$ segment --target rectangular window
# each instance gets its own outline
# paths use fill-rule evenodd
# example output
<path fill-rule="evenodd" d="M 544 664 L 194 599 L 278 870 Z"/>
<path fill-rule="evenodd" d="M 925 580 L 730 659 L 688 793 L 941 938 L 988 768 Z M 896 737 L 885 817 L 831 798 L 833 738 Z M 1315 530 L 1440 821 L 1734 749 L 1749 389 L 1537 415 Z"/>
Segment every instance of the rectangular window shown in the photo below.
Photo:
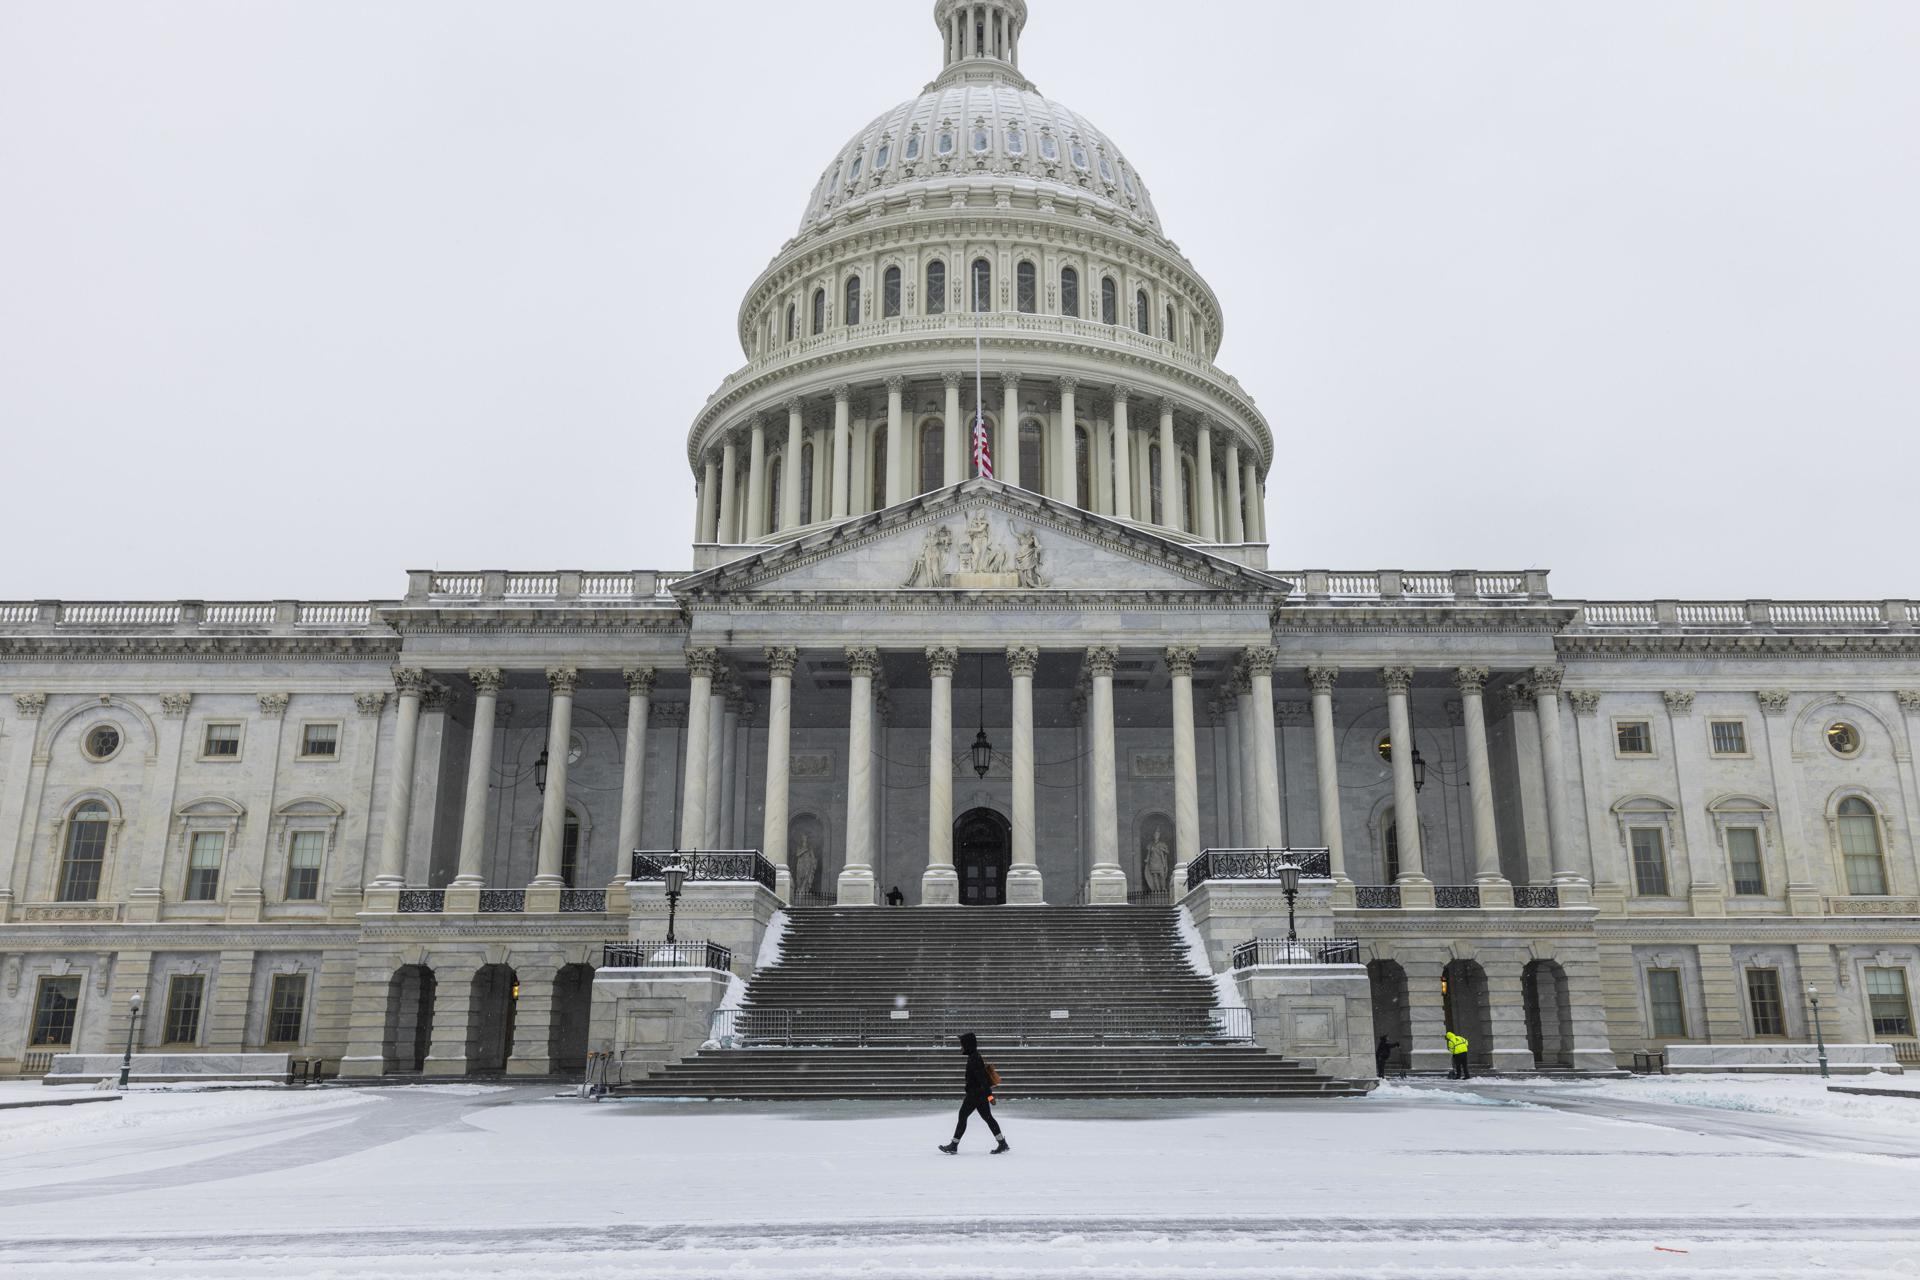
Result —
<path fill-rule="evenodd" d="M 204 733 L 202 757 L 209 759 L 231 759 L 239 757 L 242 725 L 237 722 L 218 722 L 206 724 Z"/>
<path fill-rule="evenodd" d="M 277 1044 L 298 1043 L 302 1040 L 306 978 L 303 974 L 280 974 L 273 977 L 270 998 L 267 1037 L 267 1042 Z"/>
<path fill-rule="evenodd" d="M 1759 829 L 1754 828 L 1728 828 L 1725 834 L 1733 881 L 1733 892 L 1737 895 L 1763 895 L 1766 891 L 1760 849 Z"/>
<path fill-rule="evenodd" d="M 292 833 L 289 845 L 289 859 L 286 898 L 291 901 L 312 901 L 318 898 L 321 861 L 325 840 L 325 833 L 320 831 L 297 831 Z"/>
<path fill-rule="evenodd" d="M 184 896 L 187 901 L 212 901 L 217 899 L 225 837 L 223 832 L 195 832 L 191 839 L 188 871 Z"/>
<path fill-rule="evenodd" d="M 73 1042 L 80 992 L 80 978 L 76 976 L 42 977 L 36 993 L 30 1039 L 31 1046 L 67 1046 Z"/>
<path fill-rule="evenodd" d="M 1631 828 L 1630 833 L 1632 860 L 1636 891 L 1641 896 L 1669 896 L 1669 889 L 1662 831 L 1657 828 Z"/>
<path fill-rule="evenodd" d="M 1680 972 L 1673 969 L 1649 969 L 1647 973 L 1648 991 L 1653 1033 L 1655 1037 L 1685 1038 L 1687 1034 Z"/>
<path fill-rule="evenodd" d="M 301 759 L 316 760 L 334 760 L 338 755 L 339 724 L 334 722 L 319 722 L 303 724 L 299 755 Z"/>
<path fill-rule="evenodd" d="M 1616 753 L 1622 756 L 1644 756 L 1653 754 L 1651 722 L 1642 720 L 1616 722 Z"/>
<path fill-rule="evenodd" d="M 1744 720 L 1716 720 L 1710 722 L 1711 748 L 1713 754 L 1743 756 L 1748 754 Z"/>
<path fill-rule="evenodd" d="M 1865 972 L 1869 1009 L 1873 1032 L 1877 1036 L 1910 1037 L 1914 1032 L 1906 975 L 1903 969 L 1887 967 L 1869 967 Z"/>
<path fill-rule="evenodd" d="M 197 1041 L 204 991 L 204 976 L 196 974 L 173 975 L 169 980 L 164 1021 L 163 1044 L 192 1044 Z"/>
<path fill-rule="evenodd" d="M 1779 972 L 1771 968 L 1748 968 L 1746 972 L 1747 995 L 1752 1022 L 1752 1034 L 1756 1036 L 1786 1036 Z"/>

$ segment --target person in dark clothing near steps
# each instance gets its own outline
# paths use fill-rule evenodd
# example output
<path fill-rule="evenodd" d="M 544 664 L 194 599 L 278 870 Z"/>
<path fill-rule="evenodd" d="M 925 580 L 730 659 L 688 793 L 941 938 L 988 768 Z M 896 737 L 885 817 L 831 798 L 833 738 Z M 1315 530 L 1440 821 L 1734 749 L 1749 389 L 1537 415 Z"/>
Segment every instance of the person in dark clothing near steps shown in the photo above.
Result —
<path fill-rule="evenodd" d="M 1390 1054 L 1393 1049 L 1399 1047 L 1399 1042 L 1392 1041 L 1383 1034 L 1378 1037 L 1378 1042 L 1375 1048 L 1376 1074 L 1379 1078 L 1384 1079 Z"/>
<path fill-rule="evenodd" d="M 953 1139 L 938 1149 L 949 1155 L 957 1154 L 959 1143 L 966 1130 L 968 1117 L 977 1111 L 999 1143 L 991 1153 L 1000 1154 L 1011 1150 L 991 1111 L 993 1074 L 979 1053 L 976 1034 L 969 1032 L 959 1036 L 960 1046 L 966 1055 L 965 1095 L 960 1109 Z"/>

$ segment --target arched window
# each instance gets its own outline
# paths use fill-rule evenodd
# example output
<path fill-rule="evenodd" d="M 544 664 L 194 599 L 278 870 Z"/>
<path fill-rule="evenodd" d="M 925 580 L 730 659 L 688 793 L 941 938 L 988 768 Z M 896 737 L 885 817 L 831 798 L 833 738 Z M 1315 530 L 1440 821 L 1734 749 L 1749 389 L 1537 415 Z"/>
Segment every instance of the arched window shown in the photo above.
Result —
<path fill-rule="evenodd" d="M 1873 806 L 1865 799 L 1855 796 L 1842 800 L 1836 810 L 1836 824 L 1844 862 L 1848 893 L 1856 895 L 1883 895 L 1888 893 L 1879 818 Z"/>
<path fill-rule="evenodd" d="M 945 430 L 943 419 L 939 417 L 930 417 L 922 423 L 920 431 L 920 482 L 917 492 L 925 493 L 941 487 L 944 483 L 944 458 Z"/>
<path fill-rule="evenodd" d="M 1180 481 L 1183 498 L 1183 512 L 1186 531 L 1192 532 L 1198 530 L 1198 514 L 1195 470 L 1192 457 L 1186 455 L 1180 455 Z"/>
<path fill-rule="evenodd" d="M 991 291 L 991 266 L 986 258 L 978 258 L 972 263 L 970 296 L 972 310 L 976 312 L 985 312 L 991 309 L 992 296 Z"/>
<path fill-rule="evenodd" d="M 1149 476 L 1150 509 L 1148 514 L 1151 523 L 1166 526 L 1162 457 L 1157 441 L 1149 443 L 1147 449 L 1147 464 Z"/>
<path fill-rule="evenodd" d="M 1400 858 L 1397 834 L 1397 823 L 1390 821 L 1385 830 L 1384 841 L 1385 881 L 1390 884 L 1397 882 L 1400 874 Z"/>
<path fill-rule="evenodd" d="M 1033 262 L 1023 260 L 1017 265 L 1016 286 L 1016 302 L 1017 310 L 1022 313 L 1032 314 L 1037 312 L 1037 271 Z"/>
<path fill-rule="evenodd" d="M 815 469 L 815 451 L 812 442 L 808 441 L 801 446 L 800 509 L 799 517 L 802 524 L 811 523 L 814 517 L 812 512 L 813 484 Z"/>
<path fill-rule="evenodd" d="M 826 311 L 826 295 L 824 289 L 815 289 L 812 300 L 811 331 L 814 336 L 820 335 L 824 330 Z"/>
<path fill-rule="evenodd" d="M 926 269 L 926 284 L 923 310 L 924 314 L 942 314 L 946 309 L 946 272 L 944 262 L 937 260 L 928 262 Z"/>
<path fill-rule="evenodd" d="M 576 888 L 580 848 L 581 822 L 576 812 L 568 809 L 564 823 L 560 873 L 567 888 Z"/>
<path fill-rule="evenodd" d="M 876 512 L 886 508 L 886 480 L 888 465 L 889 440 L 887 426 L 877 424 L 872 431 L 872 442 L 870 452 L 870 491 L 871 501 L 869 510 Z"/>
<path fill-rule="evenodd" d="M 1102 278 L 1101 293 L 1101 322 L 1110 325 L 1117 325 L 1117 284 L 1110 275 Z"/>
<path fill-rule="evenodd" d="M 1047 483 L 1043 425 L 1039 420 L 1030 418 L 1022 421 L 1018 435 L 1020 482 L 1022 487 L 1035 492 L 1045 492 Z"/>
<path fill-rule="evenodd" d="M 1169 342 L 1174 341 L 1176 337 L 1176 331 L 1175 312 L 1172 304 L 1168 304 L 1165 309 L 1165 328 L 1163 336 Z"/>
<path fill-rule="evenodd" d="M 1135 311 L 1135 327 L 1139 333 L 1150 336 L 1151 332 L 1150 321 L 1150 308 L 1147 294 L 1143 289 L 1136 292 Z"/>
<path fill-rule="evenodd" d="M 901 315 L 902 297 L 902 277 L 900 267 L 888 267 L 883 276 L 883 318 L 893 318 Z"/>
<path fill-rule="evenodd" d="M 59 878 L 58 901 L 92 901 L 97 898 L 104 865 L 104 859 L 110 825 L 110 816 L 106 806 L 96 801 L 87 801 L 76 807 L 69 816 Z"/>
<path fill-rule="evenodd" d="M 797 337 L 797 310 L 795 305 L 790 303 L 786 311 L 786 341 L 792 343 Z"/>
<path fill-rule="evenodd" d="M 845 302 L 843 323 L 850 326 L 860 324 L 861 283 L 860 279 L 857 275 L 848 278 L 845 284 Z"/>
<path fill-rule="evenodd" d="M 1082 426 L 1075 429 L 1075 479 L 1076 491 L 1073 499 L 1076 504 L 1089 509 L 1093 506 L 1092 497 L 1091 464 L 1092 447 L 1089 432 Z"/>
<path fill-rule="evenodd" d="M 767 464 L 767 481 L 764 494 L 765 509 L 762 514 L 764 528 L 770 532 L 778 531 L 781 526 L 783 473 L 785 460 L 783 455 L 775 455 Z"/>
<path fill-rule="evenodd" d="M 1076 318 L 1080 315 L 1079 274 L 1074 267 L 1066 267 L 1061 270 L 1060 285 L 1061 315 Z"/>

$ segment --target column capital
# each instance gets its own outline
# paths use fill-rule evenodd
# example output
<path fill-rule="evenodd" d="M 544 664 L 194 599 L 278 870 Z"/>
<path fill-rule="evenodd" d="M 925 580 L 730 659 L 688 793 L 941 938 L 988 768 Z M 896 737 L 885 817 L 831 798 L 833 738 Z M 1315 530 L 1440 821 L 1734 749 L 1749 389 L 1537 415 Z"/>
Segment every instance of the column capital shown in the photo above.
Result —
<path fill-rule="evenodd" d="M 283 717 L 290 704 L 291 695 L 283 692 L 277 693 L 261 693 L 257 699 L 262 715 L 271 719 L 279 719 Z"/>
<path fill-rule="evenodd" d="M 718 650 L 711 647 L 696 647 L 685 650 L 690 675 L 696 678 L 702 677 L 713 678 L 721 667 Z"/>
<path fill-rule="evenodd" d="M 430 683 L 422 689 L 421 701 L 422 711 L 444 711 L 450 703 L 450 692 L 445 686 L 435 683 Z"/>
<path fill-rule="evenodd" d="M 373 691 L 354 694 L 354 700 L 357 712 L 365 717 L 376 717 L 381 714 L 388 696 L 385 691 Z M 182 713 L 184 716 L 184 704 Z"/>
<path fill-rule="evenodd" d="M 798 655 L 797 648 L 790 646 L 766 646 L 763 651 L 769 666 L 770 675 L 776 678 L 791 678 L 796 667 Z"/>
<path fill-rule="evenodd" d="M 1112 678 L 1116 667 L 1118 658 L 1118 649 L 1112 646 L 1092 646 L 1086 652 L 1086 662 L 1088 673 L 1097 678 Z"/>
<path fill-rule="evenodd" d="M 1072 376 L 1064 375 L 1056 378 L 1056 384 L 1061 394 L 1066 395 L 1074 394 L 1078 386 L 1078 379 Z"/>
<path fill-rule="evenodd" d="M 764 430 L 767 419 L 766 415 L 762 413 L 755 413 L 748 418 L 747 427 L 753 434 L 760 434 L 764 439 Z"/>
<path fill-rule="evenodd" d="M 1120 405 L 1125 403 L 1133 397 L 1134 393 L 1133 388 L 1127 383 L 1114 383 L 1111 390 L 1111 398 L 1115 405 Z"/>
<path fill-rule="evenodd" d="M 1022 676 L 1031 677 L 1035 672 L 1040 654 L 1036 647 L 1028 645 L 1010 645 L 1006 651 L 1006 661 L 1010 674 L 1017 677 Z"/>
<path fill-rule="evenodd" d="M 1170 646 L 1165 651 L 1165 658 L 1170 674 L 1176 677 L 1192 678 L 1198 655 L 1198 648 L 1194 646 Z"/>
<path fill-rule="evenodd" d="M 950 390 L 956 390 L 962 386 L 966 375 L 961 371 L 949 369 L 942 372 L 941 377 L 943 386 Z"/>
<path fill-rule="evenodd" d="M 903 392 L 907 384 L 907 378 L 899 373 L 887 376 L 884 380 L 884 384 L 890 394 L 897 394 Z"/>
<path fill-rule="evenodd" d="M 1571 706 L 1576 715 L 1592 715 L 1596 712 L 1601 695 L 1597 690 L 1568 690 L 1566 695 Z"/>
<path fill-rule="evenodd" d="M 1557 665 L 1541 665 L 1530 670 L 1530 682 L 1536 695 L 1545 694 L 1557 695 L 1564 677 L 1564 668 Z"/>
<path fill-rule="evenodd" d="M 391 673 L 396 692 L 401 696 L 412 695 L 418 697 L 424 690 L 426 683 L 425 673 L 420 669 L 409 667 L 395 667 Z"/>
<path fill-rule="evenodd" d="M 802 398 L 798 396 L 793 396 L 786 399 L 783 406 L 789 415 L 802 414 L 805 406 Z"/>
<path fill-rule="evenodd" d="M 504 676 L 501 669 L 493 667 L 470 668 L 468 674 L 477 694 L 486 695 L 497 695 L 504 684 Z"/>
<path fill-rule="evenodd" d="M 849 646 L 844 649 L 850 674 L 857 677 L 863 676 L 871 678 L 878 672 L 880 665 L 880 657 L 877 648 L 868 646 Z"/>
<path fill-rule="evenodd" d="M 954 673 L 958 660 L 958 652 L 956 648 L 947 646 L 928 646 L 925 651 L 931 675 L 951 677 Z"/>
<path fill-rule="evenodd" d="M 689 704 L 685 702 L 666 702 L 653 707 L 649 713 L 651 722 L 663 728 L 674 728 L 686 726 L 688 722 Z"/>
<path fill-rule="evenodd" d="M 1276 650 L 1270 646 L 1252 646 L 1243 651 L 1242 660 L 1249 676 L 1271 675 L 1278 656 Z"/>
<path fill-rule="evenodd" d="M 1489 675 L 1488 668 L 1481 666 L 1460 666 L 1453 673 L 1453 683 L 1464 694 L 1482 694 Z"/>
<path fill-rule="evenodd" d="M 1787 689 L 1757 691 L 1756 696 L 1764 714 L 1775 716 L 1785 714 L 1791 694 Z"/>
<path fill-rule="evenodd" d="M 14 694 L 14 700 L 17 714 L 23 719 L 37 719 L 42 715 L 47 704 L 47 694 L 38 692 Z"/>
<path fill-rule="evenodd" d="M 578 672 L 576 668 L 568 667 L 547 668 L 546 676 L 550 691 L 557 695 L 563 694 L 570 695 L 574 693 L 578 679 Z"/>
<path fill-rule="evenodd" d="M 1305 673 L 1311 693 L 1331 695 L 1340 674 L 1340 669 L 1336 667 L 1308 667 Z"/>
<path fill-rule="evenodd" d="M 1388 694 L 1405 696 L 1409 693 L 1414 674 L 1414 668 L 1403 666 L 1383 667 L 1380 672 L 1380 683 Z"/>
<path fill-rule="evenodd" d="M 1209 414 L 1202 414 L 1197 421 L 1197 431 L 1206 433 L 1211 443 L 1211 436 L 1214 431 L 1224 429 L 1225 424 L 1218 418 Z"/>
<path fill-rule="evenodd" d="M 1186 407 L 1182 402 L 1170 397 L 1161 397 L 1157 402 L 1156 407 L 1163 418 L 1170 418 L 1185 411 Z"/>
<path fill-rule="evenodd" d="M 630 667 L 623 669 L 622 675 L 630 695 L 645 696 L 651 695 L 655 687 L 657 676 L 656 670 L 651 667 Z"/>
<path fill-rule="evenodd" d="M 1910 689 L 1895 690 L 1896 701 L 1903 711 L 1910 712 L 1920 711 L 1920 690 Z"/>
<path fill-rule="evenodd" d="M 1691 714 L 1695 695 L 1692 691 L 1666 690 L 1661 694 L 1670 714 L 1676 716 L 1686 716 Z"/>
<path fill-rule="evenodd" d="M 847 404 L 851 399 L 853 390 L 850 384 L 840 383 L 832 386 L 829 391 L 837 404 Z"/>
<path fill-rule="evenodd" d="M 165 719 L 181 719 L 185 717 L 191 704 L 193 695 L 189 693 L 163 694 L 160 699 Z M 19 707 L 21 698 L 39 698 L 39 704 L 30 714 L 23 707 L 20 714 L 37 716 L 45 704 L 45 695 L 16 695 L 16 706 Z M 384 704 L 385 693 L 379 695 Z"/>
<path fill-rule="evenodd" d="M 1000 373 L 1000 382 L 1003 392 L 1016 391 L 1020 385 L 1022 376 L 1019 372 L 1008 371 Z"/>

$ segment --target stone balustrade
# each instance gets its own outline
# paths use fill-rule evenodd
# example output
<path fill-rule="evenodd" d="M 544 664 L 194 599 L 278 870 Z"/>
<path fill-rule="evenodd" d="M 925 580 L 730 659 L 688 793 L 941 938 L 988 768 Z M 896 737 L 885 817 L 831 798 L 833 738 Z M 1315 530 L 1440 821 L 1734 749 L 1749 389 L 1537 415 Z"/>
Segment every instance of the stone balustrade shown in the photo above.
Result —
<path fill-rule="evenodd" d="M 1920 621 L 1920 603 L 1901 599 L 1874 601 L 1703 601 L 1587 602 L 1580 605 L 1572 630 L 1595 634 L 1759 634 L 1910 633 Z"/>
<path fill-rule="evenodd" d="M 534 572 L 498 570 L 449 571 L 410 571 L 406 605 L 504 605 L 524 603 L 633 604 L 670 603 L 672 584 L 691 570 L 561 571 Z"/>
<path fill-rule="evenodd" d="M 1532 570 L 1496 572 L 1468 570 L 1434 571 L 1379 570 L 1373 571 L 1269 570 L 1277 576 L 1294 584 L 1296 599 L 1306 604 L 1327 605 L 1481 603 L 1529 603 L 1550 600 L 1546 571 Z"/>
<path fill-rule="evenodd" d="M 0 602 L 0 628 L 11 634 L 46 635 L 105 632 L 168 635 L 216 634 L 279 635 L 319 633 L 393 634 L 378 618 L 379 611 L 396 603 L 391 601 L 312 602 L 292 600 L 220 602 L 184 601 L 60 601 Z"/>

